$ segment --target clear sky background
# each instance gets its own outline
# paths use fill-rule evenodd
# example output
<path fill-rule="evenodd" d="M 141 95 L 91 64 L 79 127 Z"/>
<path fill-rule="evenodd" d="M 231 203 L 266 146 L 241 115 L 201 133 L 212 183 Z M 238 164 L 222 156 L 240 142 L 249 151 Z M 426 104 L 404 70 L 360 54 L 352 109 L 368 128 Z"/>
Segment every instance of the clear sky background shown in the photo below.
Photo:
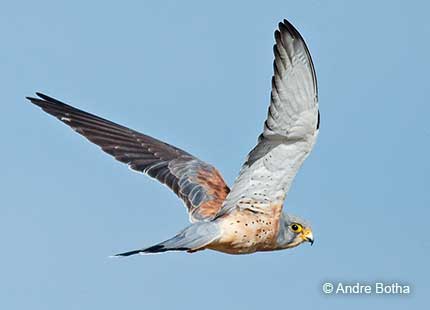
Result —
<path fill-rule="evenodd" d="M 41 1 L 5 1 L 0 12 L 1 105 L 0 244 L 0 308 L 5 309 L 248 309 L 399 309 L 412 306 L 422 309 L 428 306 L 430 239 L 428 234 L 430 153 L 429 102 L 430 36 L 429 5 L 422 1 L 244 1 Z M 111 254 L 153 244 L 169 237 L 189 223 L 181 201 L 165 187 L 145 176 L 133 173 L 55 119 L 25 101 L 24 97 L 41 91 L 79 107 L 176 145 L 217 166 L 231 186 L 248 151 L 254 146 L 266 116 L 272 71 L 273 32 L 282 18 L 288 18 L 304 36 L 312 53 L 318 77 L 321 118 L 320 135 L 315 148 L 296 178 L 284 208 L 312 222 L 316 241 L 313 247 L 306 244 L 292 250 L 241 256 L 234 256 L 208 251 L 195 254 L 177 253 L 116 259 L 107 258 Z M 410 296 L 325 296 L 320 285 L 326 281 L 337 281 L 371 283 L 378 281 L 406 283 L 413 287 Z"/>

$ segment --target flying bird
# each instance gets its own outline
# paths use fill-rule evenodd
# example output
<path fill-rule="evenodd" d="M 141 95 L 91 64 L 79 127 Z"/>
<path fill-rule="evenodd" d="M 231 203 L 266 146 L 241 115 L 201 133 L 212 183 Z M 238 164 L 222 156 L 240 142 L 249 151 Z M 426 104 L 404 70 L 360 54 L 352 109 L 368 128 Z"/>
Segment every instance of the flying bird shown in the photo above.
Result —
<path fill-rule="evenodd" d="M 275 32 L 274 57 L 274 70 L 270 102 L 267 118 L 257 144 L 248 155 L 240 171 L 239 175 L 230 189 L 217 169 L 185 151 L 149 136 L 89 113 L 83 111 L 41 93 L 36 93 L 38 98 L 27 97 L 31 102 L 57 118 L 119 161 L 128 165 L 131 169 L 144 173 L 166 185 L 183 201 L 187 209 L 191 224 L 171 238 L 152 246 L 118 254 L 116 256 L 176 251 L 194 252 L 209 249 L 231 254 L 243 254 L 292 248 L 306 242 L 314 243 L 313 233 L 310 224 L 299 217 L 282 212 L 286 195 L 298 170 L 314 146 L 319 130 L 320 116 L 318 103 L 316 74 L 310 53 L 302 37 L 292 24 L 284 20 Z"/>

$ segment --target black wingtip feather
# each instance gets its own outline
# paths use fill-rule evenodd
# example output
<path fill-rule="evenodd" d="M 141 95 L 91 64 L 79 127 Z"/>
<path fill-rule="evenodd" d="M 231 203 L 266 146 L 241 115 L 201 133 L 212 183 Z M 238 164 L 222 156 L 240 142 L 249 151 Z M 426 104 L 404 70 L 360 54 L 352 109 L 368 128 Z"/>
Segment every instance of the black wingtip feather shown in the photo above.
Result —
<path fill-rule="evenodd" d="M 67 106 L 66 104 L 56 99 L 39 92 L 34 93 L 39 97 L 39 98 L 27 96 L 25 98 L 34 104 L 35 104 L 39 106 L 45 105 L 43 106 L 50 105 L 56 105 Z"/>
<path fill-rule="evenodd" d="M 297 39 L 303 43 L 303 46 L 307 55 L 313 72 L 313 76 L 316 90 L 316 93 L 318 93 L 318 85 L 316 77 L 315 69 L 311 55 L 306 43 L 303 37 L 297 29 L 286 19 L 284 19 L 282 23 L 279 23 L 279 31 L 287 31 L 292 37 Z M 276 31 L 278 31 L 277 29 L 275 32 L 275 38 L 276 36 Z"/>
<path fill-rule="evenodd" d="M 278 25 L 279 30 L 288 32 L 293 38 L 297 38 L 303 40 L 303 39 L 298 31 L 288 20 L 284 19 L 282 23 L 281 21 Z"/>
<path fill-rule="evenodd" d="M 47 102 L 41 99 L 32 97 L 26 97 L 27 101 L 28 100 L 33 104 L 38 106 L 42 108 L 48 104 Z"/>
<path fill-rule="evenodd" d="M 283 19 L 283 24 L 288 27 L 293 28 L 295 29 L 293 25 L 286 19 Z"/>
<path fill-rule="evenodd" d="M 36 92 L 36 95 L 42 99 L 50 103 L 54 103 L 60 105 L 65 105 L 65 103 L 58 100 L 54 98 L 39 92 Z"/>

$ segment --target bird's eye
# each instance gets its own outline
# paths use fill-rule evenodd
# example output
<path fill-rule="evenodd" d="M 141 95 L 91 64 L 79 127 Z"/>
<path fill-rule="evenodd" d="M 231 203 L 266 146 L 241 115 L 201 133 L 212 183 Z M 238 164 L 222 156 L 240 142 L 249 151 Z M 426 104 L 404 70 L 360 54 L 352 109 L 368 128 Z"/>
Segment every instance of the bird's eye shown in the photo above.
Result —
<path fill-rule="evenodd" d="M 303 229 L 301 225 L 299 224 L 293 223 L 295 224 L 291 224 L 290 227 L 293 232 L 298 233 Z"/>

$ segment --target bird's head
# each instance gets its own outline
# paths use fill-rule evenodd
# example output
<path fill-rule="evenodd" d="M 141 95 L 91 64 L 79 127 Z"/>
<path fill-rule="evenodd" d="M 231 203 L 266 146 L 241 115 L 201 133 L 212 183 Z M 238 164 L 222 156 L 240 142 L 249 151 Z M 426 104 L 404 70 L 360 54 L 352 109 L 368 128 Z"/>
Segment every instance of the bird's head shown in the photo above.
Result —
<path fill-rule="evenodd" d="M 312 245 L 314 241 L 313 233 L 309 223 L 299 218 L 299 217 L 288 214 L 282 214 L 280 221 L 280 227 L 277 240 L 278 246 L 283 249 L 297 246 L 304 242 L 308 242 Z"/>

